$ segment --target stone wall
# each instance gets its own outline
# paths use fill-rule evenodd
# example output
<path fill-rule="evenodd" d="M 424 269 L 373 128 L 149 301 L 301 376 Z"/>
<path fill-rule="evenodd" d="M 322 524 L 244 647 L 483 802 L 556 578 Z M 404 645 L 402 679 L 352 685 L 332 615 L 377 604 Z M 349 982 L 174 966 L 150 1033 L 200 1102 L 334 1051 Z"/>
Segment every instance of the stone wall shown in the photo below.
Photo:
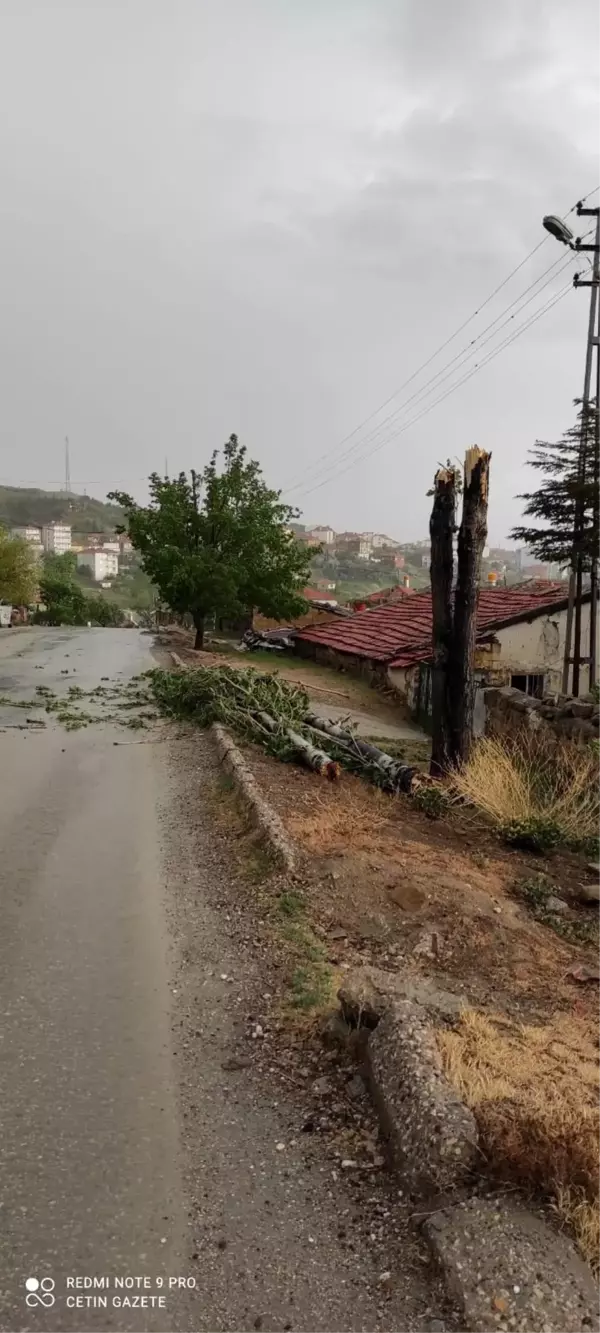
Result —
<path fill-rule="evenodd" d="M 486 689 L 482 691 L 485 711 L 485 734 L 515 734 L 524 728 L 530 731 L 544 732 L 556 740 L 571 740 L 582 743 L 599 738 L 600 707 L 590 694 L 576 699 L 558 694 L 545 694 L 541 700 L 531 697 L 512 687 Z"/>

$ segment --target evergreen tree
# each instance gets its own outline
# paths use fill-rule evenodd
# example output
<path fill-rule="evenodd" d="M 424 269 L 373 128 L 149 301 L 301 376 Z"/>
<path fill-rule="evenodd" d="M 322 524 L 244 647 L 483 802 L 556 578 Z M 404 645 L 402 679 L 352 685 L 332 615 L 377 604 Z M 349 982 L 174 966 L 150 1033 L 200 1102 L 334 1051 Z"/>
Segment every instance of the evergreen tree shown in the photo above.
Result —
<path fill-rule="evenodd" d="M 570 565 L 578 498 L 582 509 L 582 526 L 581 551 L 584 571 L 589 572 L 594 557 L 598 558 L 598 531 L 597 498 L 599 474 L 598 421 L 596 405 L 591 403 L 585 410 L 581 406 L 576 424 L 554 443 L 538 440 L 529 454 L 529 465 L 544 475 L 538 490 L 516 497 L 525 501 L 524 515 L 536 521 L 536 526 L 518 526 L 511 531 L 512 539 L 525 545 L 541 562 Z M 586 458 L 585 477 L 581 480 L 579 472 L 582 428 Z"/>

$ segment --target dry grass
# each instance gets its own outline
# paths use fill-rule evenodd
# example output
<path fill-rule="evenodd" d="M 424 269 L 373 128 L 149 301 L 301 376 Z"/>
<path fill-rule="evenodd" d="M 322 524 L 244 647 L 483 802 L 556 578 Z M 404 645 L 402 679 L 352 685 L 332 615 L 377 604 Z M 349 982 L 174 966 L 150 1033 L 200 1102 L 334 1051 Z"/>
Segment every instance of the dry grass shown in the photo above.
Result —
<path fill-rule="evenodd" d="M 542 1192 L 571 1229 L 585 1258 L 597 1269 L 600 1240 L 599 1171 L 598 1049 L 592 1039 L 589 1023 L 564 1014 L 545 1027 L 521 1027 L 500 1016 L 490 1018 L 474 1011 L 465 1011 L 456 1029 L 437 1033 L 445 1073 L 475 1115 L 491 1171 Z"/>
<path fill-rule="evenodd" d="M 497 825 L 540 820 L 556 825 L 567 842 L 591 839 L 597 836 L 600 813 L 597 757 L 591 749 L 566 743 L 558 748 L 552 748 L 539 737 L 526 733 L 517 739 L 488 737 L 479 741 L 468 764 L 453 777 L 453 785 L 458 795 L 481 810 Z"/>

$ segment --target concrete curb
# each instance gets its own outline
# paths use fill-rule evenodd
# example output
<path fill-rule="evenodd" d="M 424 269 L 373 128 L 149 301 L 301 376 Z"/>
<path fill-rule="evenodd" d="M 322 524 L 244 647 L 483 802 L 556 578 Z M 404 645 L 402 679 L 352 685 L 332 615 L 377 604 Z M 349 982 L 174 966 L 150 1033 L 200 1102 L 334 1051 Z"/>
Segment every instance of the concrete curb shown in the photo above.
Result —
<path fill-rule="evenodd" d="M 434 1038 L 421 1006 L 409 999 L 394 1001 L 373 1032 L 367 1045 L 366 1060 L 369 1079 L 382 1124 L 387 1130 L 387 1138 L 394 1165 L 411 1193 L 419 1198 L 428 1198 L 454 1190 L 464 1185 L 479 1163 L 478 1131 L 474 1117 L 444 1076 Z"/>
<path fill-rule="evenodd" d="M 247 809 L 255 826 L 259 831 L 273 858 L 288 874 L 295 871 L 295 855 L 292 843 L 279 816 L 262 794 L 254 776 L 234 740 L 222 724 L 213 723 L 208 730 L 213 740 L 222 766 L 232 778 L 237 792 Z M 170 650 L 170 656 L 175 666 L 182 671 L 191 669 L 174 650 Z"/>
<path fill-rule="evenodd" d="M 482 1198 L 476 1172 L 481 1162 L 475 1118 L 444 1076 L 433 1030 L 436 1015 L 447 1020 L 458 1012 L 458 997 L 439 990 L 423 977 L 388 978 L 381 970 L 364 968 L 346 978 L 338 994 L 345 1020 L 358 1026 L 366 1040 L 358 1043 L 382 1130 L 389 1147 L 391 1164 L 403 1186 L 417 1202 L 417 1213 L 424 1217 L 423 1232 L 453 1303 L 459 1306 L 462 1329 L 469 1333 L 488 1333 L 495 1329 L 525 1333 L 570 1333 L 598 1329 L 597 1294 L 591 1273 L 567 1237 L 559 1234 L 517 1198 L 487 1191 Z"/>
<path fill-rule="evenodd" d="M 234 784 L 263 840 L 268 846 L 274 859 L 289 873 L 293 873 L 295 869 L 295 858 L 293 848 L 284 826 L 277 813 L 263 796 L 255 779 L 240 750 L 225 728 L 220 723 L 213 723 L 209 729 L 209 733 L 214 741 L 222 766 L 232 777 Z"/>

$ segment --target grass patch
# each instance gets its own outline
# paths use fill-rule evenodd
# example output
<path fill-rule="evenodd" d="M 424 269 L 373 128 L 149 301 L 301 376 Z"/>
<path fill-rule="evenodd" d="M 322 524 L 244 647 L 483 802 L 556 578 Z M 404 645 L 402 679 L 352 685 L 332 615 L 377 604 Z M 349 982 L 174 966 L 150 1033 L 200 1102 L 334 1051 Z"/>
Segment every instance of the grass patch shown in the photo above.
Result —
<path fill-rule="evenodd" d="M 438 1032 L 437 1039 L 446 1075 L 475 1115 L 482 1145 L 491 1173 L 542 1194 L 572 1229 L 583 1256 L 597 1268 L 600 1236 L 599 1167 L 598 1053 L 596 1044 L 582 1020 L 562 1014 L 546 1027 L 518 1026 L 503 1018 L 487 1017 L 474 1011 L 464 1011 L 456 1029 Z"/>
<path fill-rule="evenodd" d="M 600 814 L 597 759 L 590 748 L 566 744 L 553 748 L 543 738 L 525 733 L 515 739 L 488 737 L 478 742 L 468 763 L 454 775 L 453 786 L 458 795 L 484 813 L 493 823 L 506 842 L 524 850 L 547 854 L 560 844 L 578 849 L 597 837 Z"/>
<path fill-rule="evenodd" d="M 598 922 L 597 917 L 589 921 L 570 920 L 558 913 L 551 911 L 549 907 L 550 899 L 557 894 L 555 887 L 544 874 L 539 874 L 517 880 L 513 887 L 513 893 L 523 901 L 534 918 L 553 929 L 559 935 L 572 943 L 587 944 L 591 943 L 598 937 Z"/>
<path fill-rule="evenodd" d="M 278 901 L 278 909 L 286 918 L 297 919 L 303 916 L 306 910 L 304 901 L 301 895 L 293 891 L 288 891 L 281 894 Z"/>

